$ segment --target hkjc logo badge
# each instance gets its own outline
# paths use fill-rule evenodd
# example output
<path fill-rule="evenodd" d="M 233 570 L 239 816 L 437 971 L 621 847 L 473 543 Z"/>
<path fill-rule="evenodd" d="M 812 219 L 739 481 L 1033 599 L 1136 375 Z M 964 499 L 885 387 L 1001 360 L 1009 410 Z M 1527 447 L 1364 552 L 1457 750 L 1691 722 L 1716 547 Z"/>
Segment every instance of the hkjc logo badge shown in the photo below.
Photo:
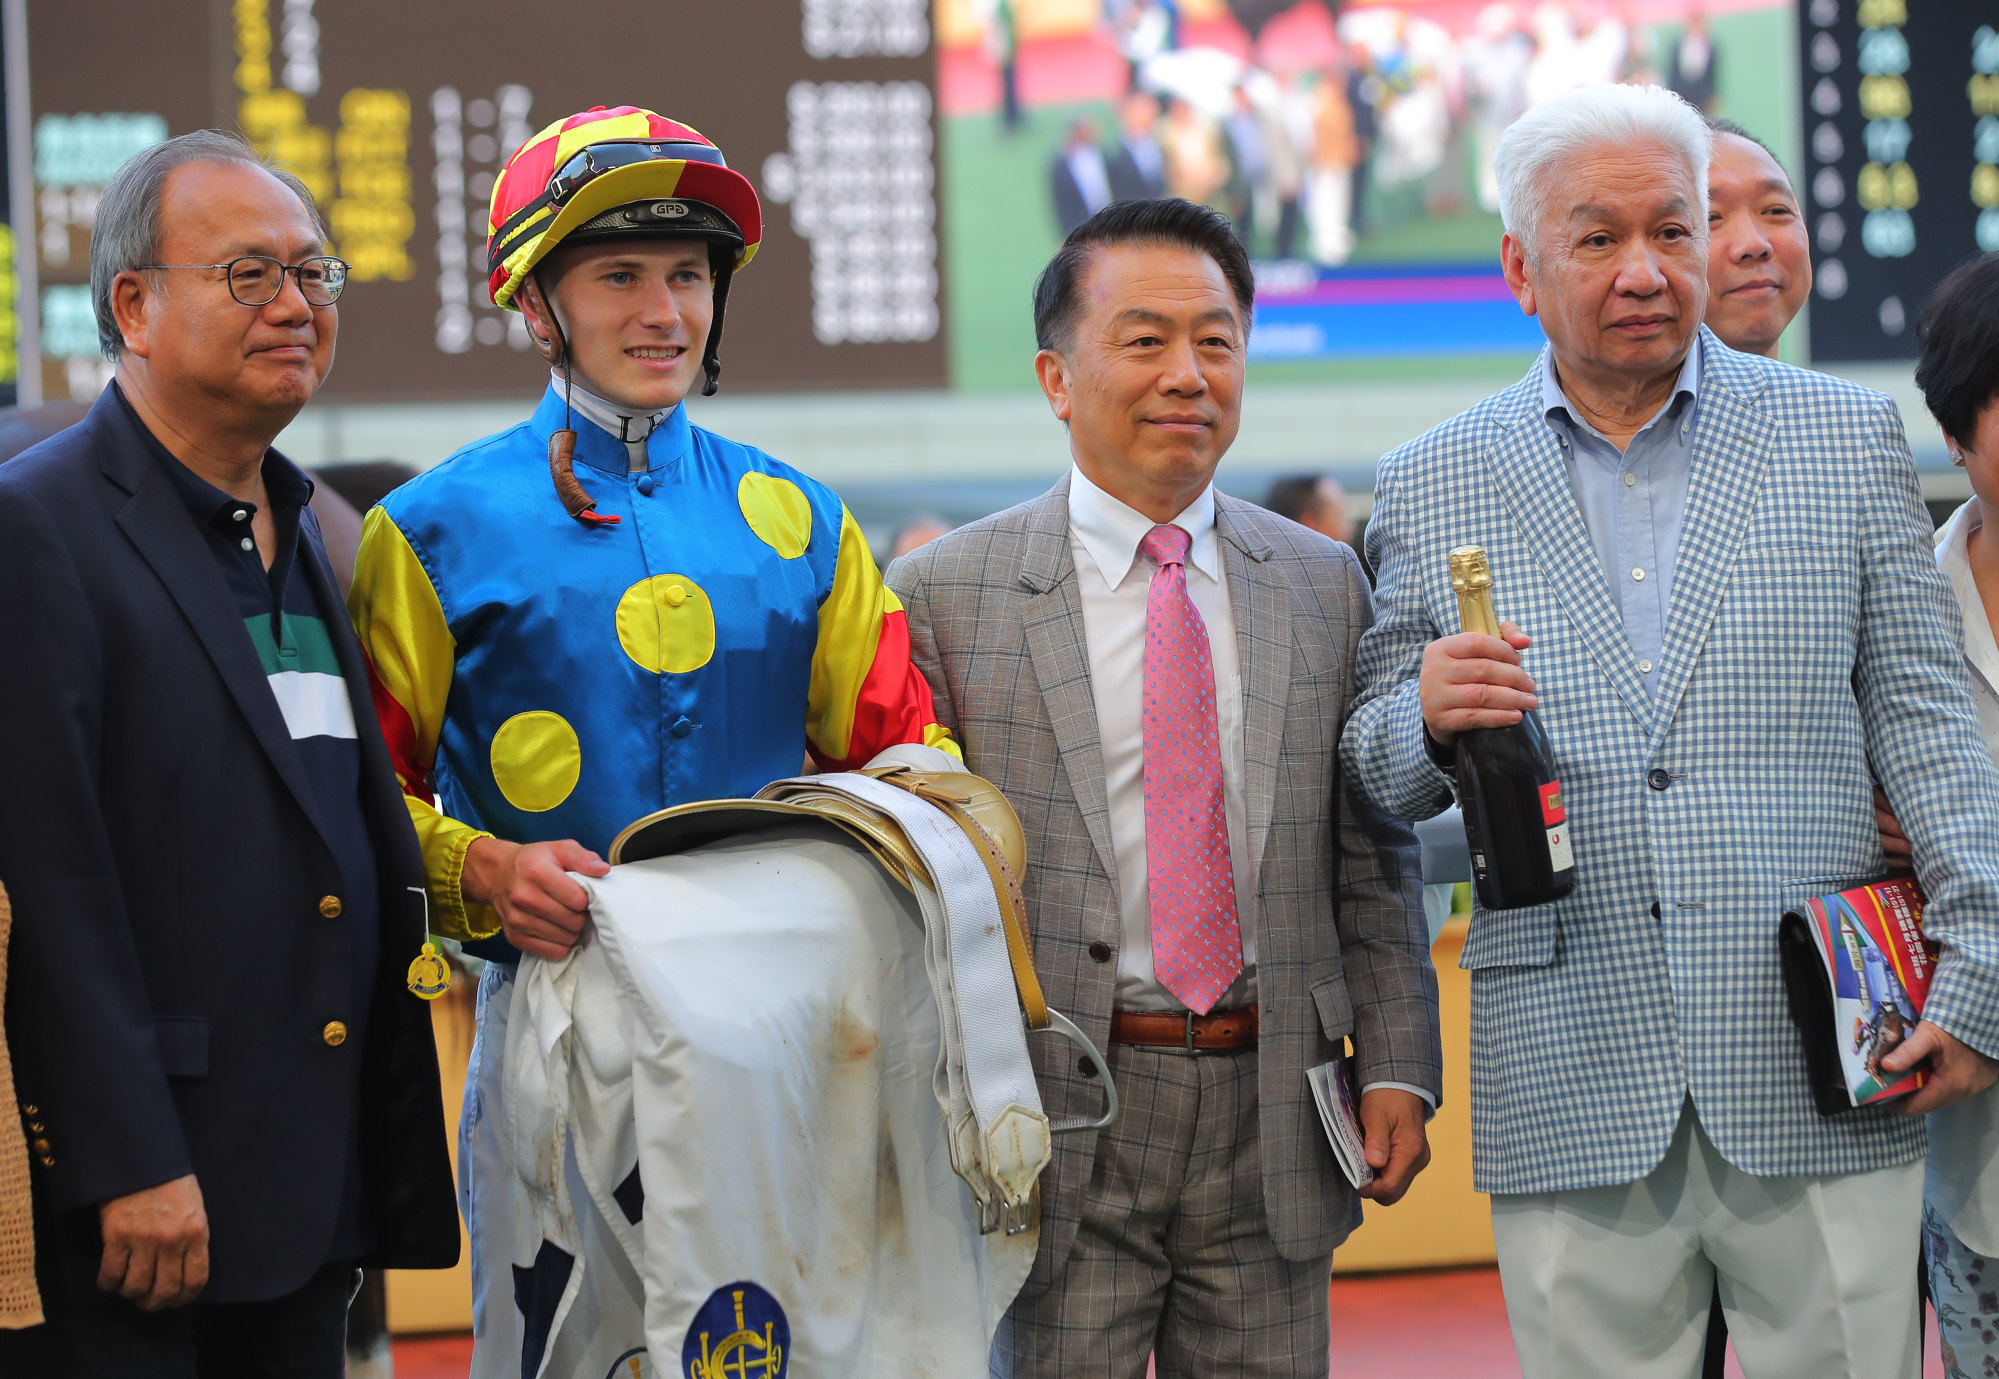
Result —
<path fill-rule="evenodd" d="M 686 1379 L 783 1379 L 788 1371 L 790 1336 L 785 1312 L 773 1296 L 754 1282 L 741 1281 L 716 1289 L 697 1311 L 685 1337 L 682 1359 Z"/>
<path fill-rule="evenodd" d="M 618 1357 L 604 1379 L 653 1379 L 654 1370 L 650 1362 L 648 1351 L 642 1346 L 627 1351 Z"/>

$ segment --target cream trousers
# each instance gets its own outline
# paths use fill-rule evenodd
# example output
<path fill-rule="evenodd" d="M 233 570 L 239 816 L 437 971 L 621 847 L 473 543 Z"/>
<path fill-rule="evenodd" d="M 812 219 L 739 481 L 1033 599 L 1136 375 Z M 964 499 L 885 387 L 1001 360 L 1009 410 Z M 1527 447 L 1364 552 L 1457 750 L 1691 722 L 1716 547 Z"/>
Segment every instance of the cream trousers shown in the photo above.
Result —
<path fill-rule="evenodd" d="M 1696 1379 L 1715 1277 L 1745 1379 L 1917 1379 L 1920 1373 L 1917 1265 L 1923 1185 L 1923 1161 L 1851 1175 L 1775 1178 L 1755 1177 L 1727 1164 L 1702 1130 L 1689 1102 L 1663 1161 L 1644 1179 L 1611 1187 L 1492 1197 L 1493 1221 L 1506 1307 L 1524 1379 Z"/>

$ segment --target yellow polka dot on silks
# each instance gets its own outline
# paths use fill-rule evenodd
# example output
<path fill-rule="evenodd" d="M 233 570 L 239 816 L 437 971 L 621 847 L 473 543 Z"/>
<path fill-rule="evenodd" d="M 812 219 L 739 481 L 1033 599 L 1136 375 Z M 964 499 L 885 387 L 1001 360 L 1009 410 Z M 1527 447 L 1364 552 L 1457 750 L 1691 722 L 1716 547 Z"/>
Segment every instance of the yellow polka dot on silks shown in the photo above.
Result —
<path fill-rule="evenodd" d="M 679 574 L 662 574 L 633 584 L 620 599 L 616 611 L 616 628 L 620 645 L 635 663 L 654 674 L 689 672 L 709 662 L 715 649 L 715 624 L 708 595 L 692 580 Z"/>
<path fill-rule="evenodd" d="M 812 514 L 809 501 L 797 485 L 787 480 L 752 470 L 741 478 L 737 490 L 739 506 L 751 530 L 784 559 L 793 559 L 803 554 L 809 546 L 812 533 Z"/>
<path fill-rule="evenodd" d="M 574 728 L 560 715 L 550 711 L 530 711 L 514 715 L 501 725 L 491 741 L 490 760 L 494 778 L 504 798 L 520 811 L 537 813 L 552 810 L 569 797 L 579 780 L 581 764 L 580 743 Z"/>

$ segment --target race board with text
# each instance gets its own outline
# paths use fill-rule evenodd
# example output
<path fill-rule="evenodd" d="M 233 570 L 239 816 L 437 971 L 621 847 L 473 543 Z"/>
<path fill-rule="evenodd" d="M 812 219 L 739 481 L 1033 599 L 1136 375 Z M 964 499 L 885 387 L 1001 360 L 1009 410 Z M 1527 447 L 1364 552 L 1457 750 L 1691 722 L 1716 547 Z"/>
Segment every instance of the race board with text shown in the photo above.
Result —
<path fill-rule="evenodd" d="M 1999 5 L 1978 0 L 1801 0 L 1799 10 L 1805 162 L 1802 182 L 1816 270 L 1810 320 L 1810 356 L 1821 363 L 1914 357 L 1920 308 L 1931 289 L 1952 267 L 1980 251 L 1999 250 Z"/>
<path fill-rule="evenodd" d="M 519 394 L 544 373 L 515 315 L 492 307 L 484 247 L 492 178 L 515 147 L 554 120 L 596 104 L 645 106 L 702 130 L 758 188 L 766 215 L 762 250 L 732 288 L 723 350 L 725 390 L 940 386 L 946 382 L 935 151 L 936 70 L 926 0 L 776 0 L 755 4 L 567 0 L 557 7 L 517 0 L 163 0 L 25 0 L 29 133 L 14 140 L 33 157 L 33 243 L 42 398 L 92 397 L 105 376 L 88 289 L 90 225 L 103 187 L 124 157 L 163 138 L 204 127 L 236 128 L 293 167 L 314 190 L 353 276 L 340 305 L 339 358 L 323 396 L 353 400 L 416 401 Z"/>

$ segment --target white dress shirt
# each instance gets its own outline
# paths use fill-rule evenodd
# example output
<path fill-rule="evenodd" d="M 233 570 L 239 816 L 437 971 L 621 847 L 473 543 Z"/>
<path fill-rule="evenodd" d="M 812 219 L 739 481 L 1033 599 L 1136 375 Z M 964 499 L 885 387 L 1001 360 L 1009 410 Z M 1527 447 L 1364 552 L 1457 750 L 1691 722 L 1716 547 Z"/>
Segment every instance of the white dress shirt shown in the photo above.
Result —
<path fill-rule="evenodd" d="M 1155 522 L 1094 485 L 1079 469 L 1072 469 L 1069 494 L 1070 540 L 1077 578 L 1104 769 L 1121 918 L 1115 1005 L 1126 1010 L 1183 1012 L 1187 1007 L 1159 983 L 1154 971 L 1151 942 L 1143 764 L 1142 705 L 1147 598 L 1155 566 L 1138 556 L 1138 546 Z M 1244 800 L 1244 730 L 1235 624 L 1215 529 L 1212 485 L 1171 521 L 1192 538 L 1185 566 L 1188 593 L 1208 632 L 1214 676 L 1226 824 L 1243 950 L 1243 972 L 1217 1002 L 1215 1009 L 1239 1008 L 1255 1001 L 1254 946 L 1255 885 L 1249 869 Z"/>
<path fill-rule="evenodd" d="M 1927 1117 L 1930 1135 L 1926 1195 L 1932 1207 L 1964 1244 L 1985 1257 L 1999 1256 L 1999 1089 L 1991 1089 Z M 1937 535 L 1939 565 L 1951 582 L 1962 613 L 1965 656 L 1981 732 L 1989 751 L 1999 760 L 1999 645 L 1969 565 L 1968 540 L 1984 523 L 1981 501 L 1975 496 L 1963 503 Z"/>
<path fill-rule="evenodd" d="M 1144 804 L 1142 709 L 1146 607 L 1154 566 L 1138 556 L 1138 545 L 1155 523 L 1104 491 L 1072 465 L 1069 495 L 1070 545 L 1077 576 L 1104 771 L 1121 919 L 1115 1007 L 1139 1011 L 1183 1013 L 1188 1007 L 1158 982 L 1152 958 Z M 1256 1002 L 1255 923 L 1258 907 L 1255 878 L 1250 874 L 1244 799 L 1244 729 L 1240 671 L 1233 612 L 1216 533 L 1212 484 L 1171 522 L 1191 536 L 1185 569 L 1188 593 L 1206 628 L 1210 644 L 1224 791 L 1224 810 L 1242 946 L 1243 971 L 1213 1007 L 1217 1010 L 1237 1009 Z M 1429 1092 L 1412 1084 L 1380 1081 L 1363 1086 L 1363 1094 L 1383 1086 L 1420 1096 L 1433 1115 L 1436 1103 Z"/>

